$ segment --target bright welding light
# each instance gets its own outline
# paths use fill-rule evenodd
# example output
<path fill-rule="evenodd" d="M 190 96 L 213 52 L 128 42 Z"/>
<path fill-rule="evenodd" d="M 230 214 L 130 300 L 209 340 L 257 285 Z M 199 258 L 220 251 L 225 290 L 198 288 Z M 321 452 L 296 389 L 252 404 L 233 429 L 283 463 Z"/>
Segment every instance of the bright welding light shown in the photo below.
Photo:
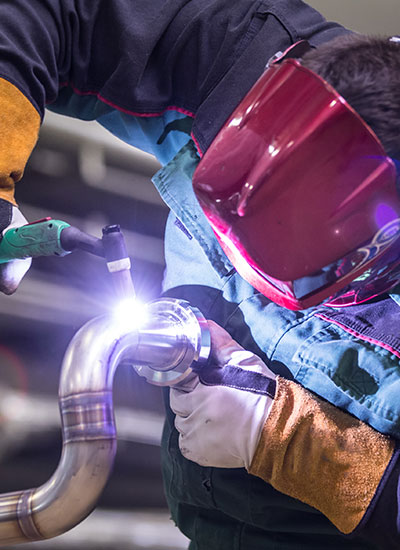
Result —
<path fill-rule="evenodd" d="M 140 328 L 145 322 L 147 318 L 147 310 L 146 306 L 135 298 L 128 298 L 117 303 L 113 310 L 113 317 L 116 323 L 124 329 L 131 330 Z"/>

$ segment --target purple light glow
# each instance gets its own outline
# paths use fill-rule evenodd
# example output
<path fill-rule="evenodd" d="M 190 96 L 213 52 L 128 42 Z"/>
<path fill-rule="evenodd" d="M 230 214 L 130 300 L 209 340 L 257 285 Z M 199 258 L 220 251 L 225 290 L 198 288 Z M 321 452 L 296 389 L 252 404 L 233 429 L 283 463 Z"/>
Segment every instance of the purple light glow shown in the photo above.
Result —
<path fill-rule="evenodd" d="M 381 229 L 394 220 L 398 219 L 398 214 L 392 207 L 385 203 L 381 203 L 376 207 L 375 214 L 375 221 L 378 228 Z"/>

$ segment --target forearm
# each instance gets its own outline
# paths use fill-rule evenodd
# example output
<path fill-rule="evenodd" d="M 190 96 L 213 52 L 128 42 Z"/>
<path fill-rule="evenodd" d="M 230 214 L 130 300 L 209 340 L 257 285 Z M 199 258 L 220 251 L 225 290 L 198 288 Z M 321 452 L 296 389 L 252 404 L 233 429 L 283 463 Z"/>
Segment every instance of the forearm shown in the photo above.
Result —
<path fill-rule="evenodd" d="M 61 22 L 61 11 L 54 2 L 32 0 L 28 3 L 21 0 L 5 0 L 0 3 L 0 122 L 1 126 L 0 141 L 0 198 L 15 204 L 14 193 L 14 184 L 22 178 L 26 163 L 37 140 L 40 125 L 46 103 L 55 99 L 58 88 L 58 61 L 62 53 L 61 46 L 64 39 Z"/>
<path fill-rule="evenodd" d="M 277 389 L 272 408 L 263 428 L 261 438 L 248 472 L 260 477 L 282 492 L 309 504 L 324 513 L 340 531 L 346 534 L 352 533 L 362 521 L 364 530 L 367 516 L 376 503 L 377 497 L 385 489 L 386 477 L 394 465 L 393 460 L 395 445 L 393 440 L 380 434 L 362 422 L 319 398 L 295 383 L 277 378 Z M 396 508 L 387 510 L 387 514 L 395 513 Z M 394 515 L 390 524 L 395 525 L 396 519 Z"/>

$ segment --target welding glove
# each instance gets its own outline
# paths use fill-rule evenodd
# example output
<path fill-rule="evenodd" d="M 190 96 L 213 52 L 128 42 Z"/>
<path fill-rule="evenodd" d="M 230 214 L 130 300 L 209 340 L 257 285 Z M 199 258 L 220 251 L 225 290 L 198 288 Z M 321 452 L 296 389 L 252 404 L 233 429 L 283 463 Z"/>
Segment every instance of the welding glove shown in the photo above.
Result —
<path fill-rule="evenodd" d="M 27 258 L 25 259 L 18 259 L 5 263 L 0 263 L 0 291 L 6 294 L 12 294 L 17 288 L 23 277 L 31 265 L 31 258 Z M 18 208 L 10 203 L 0 198 L 0 252 L 1 250 L 1 242 L 4 233 L 8 230 L 28 223 L 27 221 Z"/>
<path fill-rule="evenodd" d="M 213 466 L 225 468 L 235 468 L 244 467 L 249 468 L 261 435 L 261 430 L 272 404 L 272 397 L 239 390 L 224 386 L 208 386 L 200 383 L 191 391 L 176 389 L 171 390 L 170 399 L 171 406 L 176 415 L 175 425 L 180 434 L 179 439 L 181 452 L 187 458 L 204 466 Z M 262 374 L 275 380 L 275 375 L 257 356 L 245 350 L 234 341 L 226 331 L 213 322 L 209 321 L 214 368 L 235 367 Z"/>
<path fill-rule="evenodd" d="M 394 441 L 293 382 L 277 376 L 274 397 L 259 395 L 242 388 L 222 387 L 202 384 L 200 373 L 200 383 L 189 393 L 172 388 L 170 402 L 176 415 L 175 424 L 178 431 L 181 452 L 187 458 L 201 465 L 228 468 L 244 466 L 250 473 L 261 478 L 279 491 L 306 503 L 320 511 L 344 534 L 352 533 L 357 527 L 366 531 L 365 523 L 371 516 L 373 509 L 378 510 L 379 521 L 388 521 L 388 507 L 392 506 L 394 517 L 389 526 L 393 527 L 395 541 L 400 543 L 400 533 L 396 521 L 397 499 L 397 486 L 400 470 L 399 451 L 395 449 Z M 213 369 L 225 369 L 229 366 L 237 365 L 248 370 L 249 377 L 253 368 L 269 378 L 274 376 L 258 357 L 246 352 L 219 327 L 212 323 L 211 328 Z M 380 509 L 376 502 L 386 503 Z M 367 535 L 373 537 L 370 530 Z"/>
<path fill-rule="evenodd" d="M 37 140 L 40 124 L 40 115 L 23 93 L 12 84 L 4 79 L 0 78 L 0 216 L 0 236 L 7 229 L 26 223 L 25 219 L 18 210 L 14 197 L 14 184 L 22 178 L 27 161 Z M 15 291 L 20 281 L 30 265 L 30 260 L 17 260 L 4 264 L 0 264 L 0 291 L 9 294 Z"/>

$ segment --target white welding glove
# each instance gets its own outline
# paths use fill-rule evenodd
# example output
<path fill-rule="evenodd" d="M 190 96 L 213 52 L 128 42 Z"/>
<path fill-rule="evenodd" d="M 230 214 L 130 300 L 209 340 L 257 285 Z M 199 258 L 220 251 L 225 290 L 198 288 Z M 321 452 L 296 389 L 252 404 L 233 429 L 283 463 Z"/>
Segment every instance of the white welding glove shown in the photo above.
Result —
<path fill-rule="evenodd" d="M 249 468 L 258 444 L 263 426 L 267 418 L 273 402 L 273 398 L 244 390 L 223 386 L 207 386 L 199 383 L 190 391 L 183 391 L 179 389 L 171 389 L 170 396 L 171 409 L 176 413 L 175 426 L 179 433 L 179 444 L 181 452 L 186 458 L 204 466 L 210 466 L 224 468 Z M 214 322 L 209 321 L 211 337 L 211 359 L 216 369 L 231 366 L 260 373 L 271 379 L 275 379 L 275 375 L 263 362 L 259 357 L 243 349 L 227 332 Z"/>
<path fill-rule="evenodd" d="M 27 272 L 31 264 L 31 258 L 19 259 L 13 260 L 7 263 L 0 263 L 0 292 L 6 294 L 10 294 L 14 293 L 26 272 Z M 27 224 L 28 222 L 17 207 L 2 199 L 0 199 L 0 244 L 3 235 L 7 230 Z"/>

